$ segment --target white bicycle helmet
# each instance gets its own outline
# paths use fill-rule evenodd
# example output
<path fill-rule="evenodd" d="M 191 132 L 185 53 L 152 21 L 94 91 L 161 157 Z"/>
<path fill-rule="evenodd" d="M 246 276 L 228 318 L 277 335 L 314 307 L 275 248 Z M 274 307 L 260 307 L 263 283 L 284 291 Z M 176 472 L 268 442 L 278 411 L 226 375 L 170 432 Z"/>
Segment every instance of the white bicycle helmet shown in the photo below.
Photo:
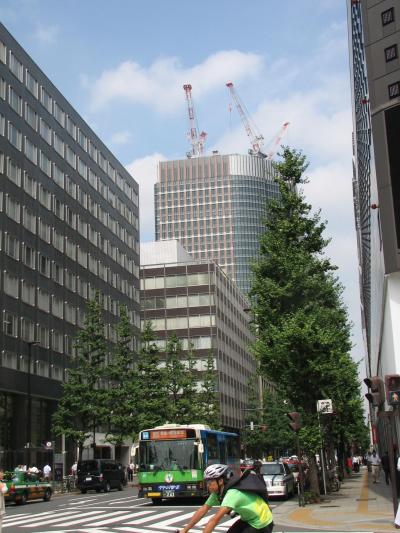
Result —
<path fill-rule="evenodd" d="M 204 476 L 205 480 L 219 479 L 220 478 L 225 477 L 229 469 L 230 468 L 226 465 L 222 464 L 215 464 L 208 466 L 204 472 Z"/>

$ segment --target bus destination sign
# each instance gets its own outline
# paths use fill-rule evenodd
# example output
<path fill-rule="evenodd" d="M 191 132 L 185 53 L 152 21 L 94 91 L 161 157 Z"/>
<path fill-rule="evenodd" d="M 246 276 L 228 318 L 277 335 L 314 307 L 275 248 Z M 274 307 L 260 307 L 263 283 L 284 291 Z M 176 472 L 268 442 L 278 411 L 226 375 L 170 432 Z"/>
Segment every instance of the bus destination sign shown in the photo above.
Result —
<path fill-rule="evenodd" d="M 185 429 L 164 429 L 162 430 L 154 430 L 150 431 L 150 439 L 153 440 L 158 440 L 179 439 L 186 439 L 187 437 L 187 430 Z"/>

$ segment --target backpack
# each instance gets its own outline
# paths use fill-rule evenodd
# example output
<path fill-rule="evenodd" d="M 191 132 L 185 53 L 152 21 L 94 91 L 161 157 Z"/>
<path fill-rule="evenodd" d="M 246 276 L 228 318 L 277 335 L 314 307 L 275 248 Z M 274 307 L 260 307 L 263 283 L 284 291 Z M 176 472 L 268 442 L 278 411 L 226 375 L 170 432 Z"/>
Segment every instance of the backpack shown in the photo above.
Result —
<path fill-rule="evenodd" d="M 226 484 L 223 491 L 222 496 L 222 500 L 229 489 L 235 489 L 248 492 L 253 493 L 259 496 L 268 504 L 268 493 L 266 485 L 263 476 L 252 471 L 251 469 L 245 470 L 241 476 L 233 476 Z"/>

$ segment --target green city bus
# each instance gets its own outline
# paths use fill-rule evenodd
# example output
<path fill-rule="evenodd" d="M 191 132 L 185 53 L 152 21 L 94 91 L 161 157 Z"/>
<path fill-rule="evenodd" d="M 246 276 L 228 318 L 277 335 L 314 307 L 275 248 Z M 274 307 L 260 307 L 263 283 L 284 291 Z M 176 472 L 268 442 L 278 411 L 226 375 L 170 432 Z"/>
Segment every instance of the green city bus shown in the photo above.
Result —
<path fill-rule="evenodd" d="M 234 433 L 212 430 L 207 426 L 198 424 L 182 425 L 168 424 L 141 431 L 139 435 L 138 456 L 136 460 L 138 467 L 139 497 L 151 498 L 154 504 L 163 499 L 182 497 L 202 497 L 207 495 L 207 489 L 203 475 L 204 470 L 208 465 L 220 463 L 229 465 L 235 473 L 240 473 L 240 449 L 239 436 Z"/>

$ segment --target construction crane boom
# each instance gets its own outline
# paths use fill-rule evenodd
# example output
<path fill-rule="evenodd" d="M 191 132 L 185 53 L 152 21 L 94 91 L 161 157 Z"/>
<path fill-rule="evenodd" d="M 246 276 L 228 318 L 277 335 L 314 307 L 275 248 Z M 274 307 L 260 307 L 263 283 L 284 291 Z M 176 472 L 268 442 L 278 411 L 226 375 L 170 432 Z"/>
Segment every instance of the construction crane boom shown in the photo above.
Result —
<path fill-rule="evenodd" d="M 187 104 L 189 121 L 189 130 L 188 135 L 189 141 L 192 147 L 191 151 L 187 153 L 187 157 L 196 157 L 200 156 L 204 154 L 204 146 L 207 134 L 207 133 L 203 131 L 198 135 L 197 121 L 191 92 L 192 90 L 192 84 L 186 84 L 182 86 L 185 91 Z"/>
<path fill-rule="evenodd" d="M 274 156 L 285 133 L 290 123 L 289 122 L 285 122 L 282 126 L 278 133 L 270 144 L 269 149 L 266 154 L 266 159 L 271 160 Z"/>
<path fill-rule="evenodd" d="M 225 83 L 226 84 L 234 101 L 240 117 L 250 141 L 254 154 L 260 153 L 263 145 L 264 137 L 260 134 L 257 135 L 254 131 L 250 123 L 249 115 L 236 90 L 232 82 Z"/>

